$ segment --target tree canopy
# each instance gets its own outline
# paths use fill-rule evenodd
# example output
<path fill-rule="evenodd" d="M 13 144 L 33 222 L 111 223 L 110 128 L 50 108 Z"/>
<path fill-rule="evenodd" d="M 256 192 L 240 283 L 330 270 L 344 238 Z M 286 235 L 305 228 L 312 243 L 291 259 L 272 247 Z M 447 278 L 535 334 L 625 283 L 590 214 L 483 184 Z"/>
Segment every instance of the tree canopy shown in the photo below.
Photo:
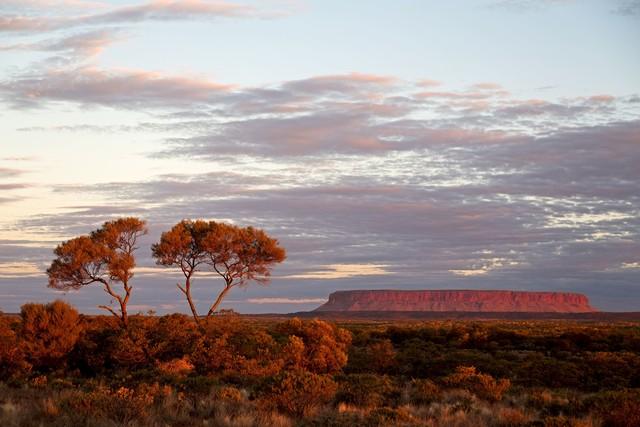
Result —
<path fill-rule="evenodd" d="M 264 285 L 269 282 L 271 268 L 286 259 L 286 253 L 277 240 L 268 236 L 263 230 L 252 227 L 241 227 L 230 224 L 200 220 L 183 220 L 162 235 L 160 241 L 152 246 L 153 255 L 159 265 L 179 267 L 185 277 L 185 284 L 177 286 L 185 295 L 195 319 L 198 320 L 198 314 L 191 295 L 192 277 L 196 271 L 213 271 L 224 280 L 224 286 L 207 312 L 207 317 L 214 314 L 225 296 L 231 288 L 245 285 L 252 281 Z"/>
<path fill-rule="evenodd" d="M 65 290 L 70 289 L 77 289 L 93 283 L 98 283 L 102 284 L 104 291 L 120 304 L 119 314 L 112 307 L 105 305 L 99 306 L 120 319 L 125 326 L 128 322 L 127 305 L 133 288 L 130 283 L 136 263 L 134 253 L 137 248 L 136 244 L 139 237 L 147 233 L 146 222 L 134 217 L 128 217 L 104 223 L 101 228 L 92 232 L 88 235 L 76 237 L 57 246 L 54 252 L 56 256 L 47 272 L 49 279 L 49 287 Z M 115 289 L 115 285 L 121 285 L 124 293 L 118 294 Z"/>

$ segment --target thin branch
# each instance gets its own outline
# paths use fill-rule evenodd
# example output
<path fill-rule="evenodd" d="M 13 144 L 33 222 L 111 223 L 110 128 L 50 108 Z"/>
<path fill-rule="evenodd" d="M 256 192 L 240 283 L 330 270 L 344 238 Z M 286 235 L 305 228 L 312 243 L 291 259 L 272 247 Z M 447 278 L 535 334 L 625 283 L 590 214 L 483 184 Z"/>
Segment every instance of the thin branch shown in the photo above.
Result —
<path fill-rule="evenodd" d="M 120 315 L 115 312 L 112 308 L 104 305 L 99 305 L 98 308 L 100 308 L 104 309 L 108 311 L 114 316 L 119 319 L 120 319 Z"/>

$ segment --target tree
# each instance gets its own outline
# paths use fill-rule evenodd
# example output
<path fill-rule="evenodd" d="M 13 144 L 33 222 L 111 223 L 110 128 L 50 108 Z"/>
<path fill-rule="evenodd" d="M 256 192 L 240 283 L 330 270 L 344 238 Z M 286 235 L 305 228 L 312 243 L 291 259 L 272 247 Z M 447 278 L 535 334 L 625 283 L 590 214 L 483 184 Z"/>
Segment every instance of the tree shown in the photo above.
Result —
<path fill-rule="evenodd" d="M 207 234 L 203 241 L 203 246 L 208 259 L 207 263 L 211 266 L 216 273 L 224 279 L 225 286 L 209 309 L 207 316 L 212 315 L 217 309 L 223 298 L 230 289 L 236 286 L 242 286 L 253 280 L 262 285 L 268 284 L 272 265 L 285 261 L 286 255 L 284 248 L 280 247 L 277 240 L 270 237 L 262 230 L 251 227 L 242 228 L 224 223 L 213 223 L 211 232 Z"/>
<path fill-rule="evenodd" d="M 210 230 L 210 223 L 200 220 L 193 221 L 189 220 L 183 220 L 164 233 L 163 232 L 159 243 L 152 245 L 152 253 L 158 265 L 169 266 L 177 266 L 182 272 L 185 278 L 184 286 L 176 285 L 181 292 L 185 294 L 188 303 L 197 324 L 199 320 L 197 312 L 191 293 L 192 277 L 199 267 L 206 262 L 207 258 L 203 246 L 203 239 Z"/>
<path fill-rule="evenodd" d="M 104 291 L 119 303 L 120 313 L 116 312 L 111 306 L 102 305 L 98 307 L 106 310 L 119 319 L 126 328 L 128 324 L 127 304 L 130 298 L 133 287 L 130 283 L 136 263 L 134 255 L 138 238 L 147 233 L 146 222 L 134 217 L 128 217 L 104 223 L 102 227 L 86 236 L 81 236 L 62 243 L 53 251 L 56 256 L 47 272 L 49 279 L 49 287 L 65 290 L 70 288 L 74 290 L 93 283 L 101 283 Z M 119 283 L 123 289 L 123 294 L 118 294 L 114 288 Z"/>
<path fill-rule="evenodd" d="M 270 237 L 262 230 L 251 227 L 244 228 L 214 221 L 193 220 L 183 220 L 161 236 L 160 242 L 152 246 L 153 255 L 159 265 L 179 267 L 185 277 L 185 286 L 177 285 L 186 297 L 196 322 L 200 320 L 191 296 L 191 284 L 195 272 L 204 269 L 211 270 L 224 279 L 224 287 L 208 310 L 207 317 L 214 314 L 224 297 L 233 287 L 247 285 L 251 280 L 263 285 L 269 282 L 270 270 L 273 265 L 286 259 L 286 253 L 277 240 Z"/>

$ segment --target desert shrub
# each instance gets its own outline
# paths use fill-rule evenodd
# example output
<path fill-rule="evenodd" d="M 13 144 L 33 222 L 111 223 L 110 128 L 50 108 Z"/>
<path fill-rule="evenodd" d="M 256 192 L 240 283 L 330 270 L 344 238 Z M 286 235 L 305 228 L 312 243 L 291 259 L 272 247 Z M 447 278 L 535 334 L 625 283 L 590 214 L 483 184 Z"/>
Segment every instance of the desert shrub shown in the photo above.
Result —
<path fill-rule="evenodd" d="M 278 353 L 278 346 L 274 339 L 267 333 L 265 329 L 240 319 L 236 316 L 218 316 L 203 323 L 204 334 L 199 337 L 193 347 L 190 359 L 198 373 L 206 375 L 217 375 L 235 381 L 249 381 L 273 375 L 279 371 L 282 365 Z"/>
<path fill-rule="evenodd" d="M 143 421 L 149 418 L 149 409 L 154 400 L 154 396 L 145 392 L 141 392 L 125 387 L 114 389 L 102 386 L 90 391 L 67 392 L 60 401 L 61 407 L 65 412 L 74 414 L 83 419 L 102 419 L 111 420 L 121 425 L 132 424 L 135 420 Z"/>
<path fill-rule="evenodd" d="M 348 349 L 351 342 L 351 335 L 349 331 L 320 320 L 314 320 L 307 322 L 295 318 L 275 326 L 278 334 L 288 337 L 289 343 L 295 343 L 299 352 L 295 367 L 321 374 L 337 373 L 346 365 L 348 358 Z M 302 342 L 294 340 L 292 336 L 298 337 Z"/>
<path fill-rule="evenodd" d="M 243 392 L 242 390 L 232 386 L 222 386 L 213 390 L 213 394 L 214 398 L 220 400 L 228 402 L 233 402 L 235 403 L 245 401 L 247 398 L 246 392 Z"/>
<path fill-rule="evenodd" d="M 372 427 L 383 426 L 403 426 L 416 425 L 415 420 L 410 413 L 402 408 L 397 408 L 384 407 L 375 409 L 371 412 L 370 412 L 363 425 Z"/>
<path fill-rule="evenodd" d="M 559 415 L 555 416 L 547 416 L 542 419 L 541 425 L 545 427 L 591 427 L 600 426 L 600 423 L 596 422 L 589 418 L 582 419 L 563 415 Z M 632 424 L 622 424 L 623 426 L 628 427 L 632 427 Z"/>
<path fill-rule="evenodd" d="M 501 407 L 495 410 L 495 424 L 500 427 L 523 427 L 531 424 L 532 417 L 519 408 Z"/>
<path fill-rule="evenodd" d="M 477 395 L 478 397 L 492 401 L 496 401 L 501 400 L 503 395 L 509 388 L 511 384 L 508 379 L 502 379 L 496 380 L 490 375 L 477 372 L 476 367 L 459 366 L 454 373 L 444 378 L 444 383 L 450 386 L 463 388 Z"/>
<path fill-rule="evenodd" d="M 153 325 L 148 334 L 150 352 L 154 358 L 160 361 L 166 361 L 180 359 L 192 352 L 199 333 L 195 322 L 187 316 L 182 314 L 171 314 L 162 317 Z"/>
<path fill-rule="evenodd" d="M 152 361 L 149 352 L 149 344 L 146 335 L 146 325 L 137 322 L 135 318 L 131 316 L 129 325 L 127 329 L 118 329 L 114 335 L 112 335 L 109 343 L 108 354 L 113 366 L 133 370 L 148 367 Z"/>
<path fill-rule="evenodd" d="M 408 398 L 410 402 L 420 405 L 427 405 L 438 399 L 441 393 L 440 388 L 433 381 L 426 379 L 413 379 L 408 385 Z"/>
<path fill-rule="evenodd" d="M 382 405 L 393 397 L 398 391 L 389 377 L 372 374 L 351 374 L 345 376 L 343 380 L 339 382 L 339 388 L 336 397 L 337 401 L 351 404 L 363 407 L 374 407 Z"/>
<path fill-rule="evenodd" d="M 80 370 L 80 372 L 87 376 L 93 376 L 101 374 L 112 368 L 113 364 L 110 355 L 116 335 L 120 333 L 120 327 L 116 322 L 115 318 L 100 316 L 88 322 L 75 347 L 69 357 L 71 366 Z"/>
<path fill-rule="evenodd" d="M 274 407 L 283 412 L 299 417 L 307 416 L 315 412 L 320 406 L 329 402 L 333 399 L 337 389 L 337 385 L 329 375 L 321 375 L 303 370 L 299 370 L 286 371 L 277 376 L 272 378 L 263 389 L 260 395 L 261 400 L 266 407 Z"/>
<path fill-rule="evenodd" d="M 182 357 L 163 362 L 156 362 L 156 369 L 163 374 L 169 378 L 178 379 L 182 378 L 192 372 L 195 366 L 189 361 L 187 357 Z"/>
<path fill-rule="evenodd" d="M 595 415 L 602 419 L 604 427 L 640 426 L 640 390 L 636 389 L 625 389 L 613 391 L 601 392 L 589 397 L 583 402 L 585 409 L 591 410 Z"/>
<path fill-rule="evenodd" d="M 17 335 L 12 327 L 12 322 L 4 316 L 0 315 L 0 380 L 5 380 L 19 377 L 27 373 L 31 370 L 31 366 L 25 359 L 23 348 L 18 345 L 19 343 Z"/>
<path fill-rule="evenodd" d="M 640 356 L 630 352 L 597 352 L 586 354 L 584 368 L 582 371 L 583 380 L 581 382 L 584 388 L 592 390 L 597 390 L 601 388 L 605 388 L 609 389 L 613 388 L 630 387 L 636 386 L 635 382 L 640 378 Z"/>
<path fill-rule="evenodd" d="M 299 425 L 302 427 L 340 427 L 363 426 L 365 425 L 365 420 L 362 414 L 351 412 L 343 412 L 339 411 L 337 412 L 332 408 L 329 410 L 323 411 L 312 418 L 304 419 Z"/>
<path fill-rule="evenodd" d="M 370 342 L 360 347 L 352 346 L 349 353 L 349 371 L 356 372 L 364 372 L 387 373 L 396 365 L 396 352 L 392 342 L 388 339 L 382 339 Z"/>
<path fill-rule="evenodd" d="M 65 365 L 67 356 L 76 343 L 83 328 L 78 312 L 72 306 L 62 301 L 58 300 L 45 305 L 33 303 L 26 304 L 21 307 L 21 329 L 19 335 L 22 347 L 29 363 L 39 370 L 49 370 L 59 368 Z"/>

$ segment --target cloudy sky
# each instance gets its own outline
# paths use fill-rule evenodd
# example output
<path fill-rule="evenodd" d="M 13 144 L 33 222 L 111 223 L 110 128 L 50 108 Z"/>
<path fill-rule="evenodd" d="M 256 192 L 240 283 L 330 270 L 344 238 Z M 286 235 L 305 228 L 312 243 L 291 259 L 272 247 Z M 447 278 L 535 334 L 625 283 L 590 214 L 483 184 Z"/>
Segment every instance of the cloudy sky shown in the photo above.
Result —
<path fill-rule="evenodd" d="M 26 302 L 64 298 L 90 314 L 107 298 L 98 286 L 64 294 L 46 287 L 46 273 L 55 245 L 121 216 L 136 215 L 148 220 L 150 232 L 141 245 L 130 311 L 188 311 L 176 284 L 180 275 L 153 265 L 149 245 L 181 218 L 205 218 L 261 227 L 287 247 L 288 260 L 276 269 L 270 286 L 234 289 L 223 306 L 245 312 L 289 312 L 313 309 L 333 291 L 344 289 L 504 289 L 584 292 L 602 310 L 640 310 L 640 4 L 637 0 L 506 0 L 396 1 L 286 0 L 235 2 L 200 0 L 1 0 L 0 5 L 0 311 L 13 312 Z M 201 307 L 207 307 L 222 283 L 205 274 L 197 279 L 195 293 Z"/>

